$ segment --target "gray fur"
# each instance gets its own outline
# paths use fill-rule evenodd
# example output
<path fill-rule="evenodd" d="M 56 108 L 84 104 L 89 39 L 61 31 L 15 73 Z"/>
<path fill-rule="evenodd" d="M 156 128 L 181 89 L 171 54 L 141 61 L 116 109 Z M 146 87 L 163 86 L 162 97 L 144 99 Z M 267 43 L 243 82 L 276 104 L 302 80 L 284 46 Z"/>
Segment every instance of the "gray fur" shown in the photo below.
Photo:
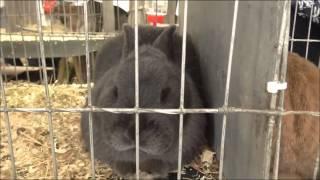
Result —
<path fill-rule="evenodd" d="M 180 95 L 181 37 L 175 33 L 174 25 L 166 29 L 139 26 L 139 62 L 140 108 L 178 108 Z M 123 34 L 108 41 L 101 50 L 97 58 L 92 101 L 93 105 L 98 107 L 131 108 L 135 106 L 134 61 L 134 29 L 126 26 Z M 124 177 L 132 177 L 135 173 L 135 122 L 134 115 L 130 114 L 93 113 L 93 134 L 95 154 L 95 158 L 110 165 L 116 173 Z M 166 177 L 168 172 L 177 168 L 179 115 L 152 114 L 140 114 L 140 169 L 147 174 L 157 177 Z M 201 151 L 206 142 L 205 136 L 206 116 L 202 114 L 189 114 L 184 116 L 183 153 L 183 164 L 188 163 L 196 157 Z M 186 74 L 185 103 L 185 108 L 202 108 L 204 104 L 200 96 L 199 87 L 200 82 L 199 77 L 198 60 L 190 41 L 188 41 L 187 66 Z M 89 149 L 88 113 L 82 113 L 81 125 L 85 148 Z"/>

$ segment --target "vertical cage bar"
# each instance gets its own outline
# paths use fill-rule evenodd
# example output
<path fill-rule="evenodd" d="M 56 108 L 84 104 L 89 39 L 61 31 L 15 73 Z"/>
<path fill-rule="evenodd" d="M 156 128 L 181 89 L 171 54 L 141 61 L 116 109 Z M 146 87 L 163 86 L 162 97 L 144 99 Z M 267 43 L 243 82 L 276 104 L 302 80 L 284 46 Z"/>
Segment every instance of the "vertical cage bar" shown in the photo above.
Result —
<path fill-rule="evenodd" d="M 55 67 L 56 68 L 53 56 L 51 58 L 51 59 L 53 70 L 53 81 L 54 83 L 57 79 L 56 71 Z M 51 35 L 54 34 L 53 29 L 52 23 L 55 22 L 53 18 L 54 18 L 52 14 L 52 11 L 50 11 L 50 31 Z M 53 48 L 52 44 L 53 43 L 49 43 L 49 46 L 51 55 L 54 55 L 53 54 Z M 51 42 L 51 36 L 49 36 L 49 41 Z"/>
<path fill-rule="evenodd" d="M 178 155 L 178 164 L 177 179 L 181 179 L 182 163 L 182 158 L 183 142 L 183 127 L 184 121 L 183 123 L 184 118 L 183 113 L 180 113 L 179 118 L 179 138 Z M 183 110 L 184 109 L 180 110 L 183 111 Z"/>
<path fill-rule="evenodd" d="M 24 39 L 23 26 L 20 24 L 21 25 L 20 30 L 20 32 L 23 43 L 24 58 L 26 58 L 27 59 L 26 64 L 27 62 L 26 66 L 27 65 L 26 67 L 27 81 L 30 82 L 30 73 L 28 69 L 29 67 L 29 63 L 27 53 L 25 41 Z M 27 16 L 26 11 L 26 5 L 25 1 L 21 2 L 23 3 L 23 11 L 21 15 L 20 16 L 21 20 L 22 18 L 25 23 L 26 21 L 26 14 Z"/>
<path fill-rule="evenodd" d="M 288 10 L 286 13 L 287 15 L 285 18 L 286 27 L 283 44 L 282 53 L 282 62 L 280 76 L 280 81 L 285 83 L 286 79 L 287 68 L 288 48 L 289 39 L 290 27 L 290 18 L 291 10 L 289 2 L 288 4 L 284 4 L 284 6 L 287 6 Z M 282 125 L 282 117 L 284 117 L 280 115 L 277 119 L 277 129 L 275 157 L 274 162 L 274 166 L 273 179 L 278 179 L 279 162 L 280 152 L 281 139 Z M 285 91 L 281 91 L 279 95 L 279 100 L 278 109 L 282 111 L 283 111 L 284 103 Z"/>
<path fill-rule="evenodd" d="M 4 113 L 4 117 L 7 131 L 8 135 L 9 153 L 10 153 L 11 165 L 11 177 L 12 179 L 16 179 L 16 173 L 15 158 L 13 148 L 13 143 L 11 129 L 9 114 L 7 110 L 7 105 L 5 95 L 4 84 L 2 76 L 2 72 L 0 70 L 0 78 L 1 94 L 2 103 L 4 107 L 5 112 Z"/>
<path fill-rule="evenodd" d="M 154 0 L 156 1 L 156 21 L 155 26 L 159 25 L 158 24 L 158 0 Z"/>
<path fill-rule="evenodd" d="M 95 32 L 96 20 L 95 17 L 96 14 L 95 1 L 88 1 L 90 2 L 89 11 L 89 15 L 90 13 L 89 18 L 90 16 L 89 20 L 90 18 L 89 24 L 89 28 L 90 26 L 89 32 Z M 95 23 L 93 23 L 94 21 Z"/>
<path fill-rule="evenodd" d="M 276 125 L 278 129 L 277 128 L 276 143 L 275 158 L 273 168 L 273 179 L 278 179 L 279 166 L 280 150 L 281 140 L 282 124 L 281 116 L 279 116 L 279 120 L 278 118 Z"/>
<path fill-rule="evenodd" d="M 12 54 L 14 69 L 15 74 L 15 78 L 16 82 L 15 83 L 17 82 L 18 78 L 16 67 L 16 57 L 14 48 L 13 43 L 11 31 L 9 35 L 10 40 L 11 56 Z M 9 11 L 5 10 L 5 16 L 7 17 L 7 21 L 10 20 L 10 17 L 15 16 L 14 18 L 18 18 L 13 14 L 9 14 L 8 16 L 8 12 Z M 10 28 L 14 30 L 17 28 L 15 27 L 13 28 L 10 24 Z M 7 24 L 9 23 L 7 22 L 6 22 Z"/>
<path fill-rule="evenodd" d="M 119 31 L 121 29 L 120 24 L 120 12 L 119 14 L 120 9 L 119 4 L 119 0 L 116 0 L 117 6 L 117 30 Z"/>
<path fill-rule="evenodd" d="M 71 72 L 70 70 L 68 58 L 65 58 L 65 62 L 66 66 L 64 67 L 66 67 L 66 71 L 68 79 L 66 79 L 66 82 L 69 83 L 70 76 Z M 66 45 L 64 38 L 63 36 L 63 41 L 64 51 L 66 54 L 66 50 L 68 47 Z M 73 62 L 73 59 L 72 60 Z"/>
<path fill-rule="evenodd" d="M 24 39 L 24 36 L 22 28 L 21 27 L 21 32 L 20 33 L 22 38 L 23 44 L 24 56 L 27 60 L 26 72 L 27 76 L 27 81 L 30 82 L 30 74 L 28 70 L 29 66 L 29 63 L 27 53 L 26 47 Z"/>
<path fill-rule="evenodd" d="M 65 1 L 62 1 L 62 11 L 63 15 L 62 15 L 60 14 L 60 18 L 63 18 L 61 17 L 63 16 L 64 26 L 63 33 L 67 34 L 67 21 L 65 11 L 66 13 L 65 6 Z M 68 73 L 67 74 L 68 79 L 66 80 L 67 84 L 69 82 L 70 74 L 70 69 L 68 61 L 68 58 L 64 58 L 62 59 L 66 62 L 64 62 L 66 66 L 65 67 L 64 72 Z M 65 38 L 66 37 L 62 36 L 63 45 L 64 49 L 63 47 L 64 54 L 67 54 L 67 49 L 68 49 L 65 42 Z M 84 4 L 86 4 L 85 2 Z"/>
<path fill-rule="evenodd" d="M 8 140 L 10 157 L 11 161 L 11 177 L 12 179 L 16 179 L 16 173 L 15 158 L 13 149 L 13 145 L 11 129 L 9 114 L 7 110 L 7 104 L 5 92 L 3 77 L 2 72 L 2 68 L 0 68 L 0 86 L 1 90 L 0 94 L 2 102 L 0 102 L 2 105 L 5 111 L 4 113 L 4 117 L 6 125 L 6 127 L 8 135 Z M 1 50 L 0 54 L 3 55 L 3 51 L 1 43 L 0 46 L 0 50 Z M 0 64 L 2 60 L 5 61 L 1 58 L 3 57 L 1 57 Z M 1 39 L 1 34 L 0 36 L 0 41 Z"/>
<path fill-rule="evenodd" d="M 313 180 L 317 180 L 317 175 L 320 174 L 319 165 L 320 167 L 320 147 L 319 147 L 316 160 L 315 165 L 313 176 Z M 319 176 L 318 178 L 320 178 Z"/>
<path fill-rule="evenodd" d="M 294 39 L 295 35 L 296 24 L 297 14 L 298 5 L 298 1 L 296 1 L 295 6 L 294 18 L 292 32 L 291 39 Z M 290 48 L 290 52 L 294 51 L 293 50 L 293 45 L 294 41 L 291 41 Z"/>
<path fill-rule="evenodd" d="M 181 75 L 180 94 L 180 111 L 181 111 L 179 115 L 179 137 L 178 156 L 178 170 L 177 179 L 181 179 L 182 161 L 183 138 L 183 123 L 184 118 L 183 114 L 184 108 L 185 85 L 185 76 L 186 56 L 186 48 L 187 28 L 187 22 L 188 4 L 188 0 L 186 0 L 184 3 L 183 26 L 183 33 L 182 50 Z"/>
<path fill-rule="evenodd" d="M 26 9 L 26 1 L 22 1 L 22 5 L 23 3 L 22 8 L 23 8 L 22 12 L 20 16 L 21 19 L 22 17 L 23 22 L 27 23 L 25 22 L 27 22 L 26 17 L 27 16 Z"/>
<path fill-rule="evenodd" d="M 58 6 L 59 10 L 58 9 L 59 14 L 59 18 L 63 19 L 63 24 L 64 30 L 63 28 L 63 33 L 67 33 L 67 21 L 66 14 L 65 1 L 62 1 L 62 7 Z M 69 81 L 70 69 L 69 70 L 68 58 L 66 57 L 67 58 L 63 58 L 65 65 L 65 73 L 67 73 L 67 75 L 66 75 L 68 79 L 67 78 L 67 82 Z M 62 36 L 63 48 L 64 54 L 67 54 L 67 48 L 64 36 Z M 63 13 L 61 16 L 61 8 Z M 62 60 L 61 58 L 60 61 Z M 84 4 L 86 4 L 85 2 Z"/>
<path fill-rule="evenodd" d="M 37 56 L 38 66 L 40 68 L 42 65 L 40 55 L 40 53 L 38 47 L 35 47 L 37 52 L 38 58 Z M 43 75 L 43 69 L 39 69 L 39 74 L 40 81 L 42 84 L 44 80 Z"/>
<path fill-rule="evenodd" d="M 53 82 L 55 82 L 56 78 L 56 68 L 55 64 L 54 57 L 49 58 L 51 59 L 52 66 L 53 70 L 52 69 L 53 73 L 52 71 L 53 75 Z M 49 46 L 51 54 L 52 56 L 53 54 L 53 50 L 52 43 L 50 43 Z M 49 37 L 49 41 L 51 41 L 51 37 Z"/>
<path fill-rule="evenodd" d="M 51 10 L 49 15 L 50 17 L 50 29 L 51 35 L 53 32 L 53 28 L 52 23 L 54 19 L 52 12 Z"/>
<path fill-rule="evenodd" d="M 138 37 L 139 39 L 138 32 L 138 0 L 135 0 L 135 7 L 134 16 L 135 21 L 134 25 L 135 31 L 135 106 L 136 110 L 138 110 L 139 106 L 139 67 L 138 42 Z M 136 112 L 135 115 L 135 131 L 136 149 L 135 156 L 136 154 L 135 160 L 136 158 L 136 178 L 139 179 L 140 177 L 140 169 L 139 165 L 140 163 L 139 148 L 140 150 L 139 143 L 140 139 L 139 134 L 139 116 L 138 112 Z"/>
<path fill-rule="evenodd" d="M 92 101 L 91 82 L 91 78 L 90 63 L 89 44 L 88 39 L 89 41 L 88 26 L 88 5 L 86 1 L 84 4 L 84 17 L 85 35 L 85 45 L 86 61 L 87 79 L 88 97 L 88 107 L 90 107 L 91 109 L 92 110 Z M 91 170 L 92 178 L 95 179 L 95 168 L 94 153 L 93 136 L 92 117 L 92 111 L 90 111 L 89 112 L 89 129 L 90 147 L 91 166 Z"/>
<path fill-rule="evenodd" d="M 288 30 L 286 29 L 288 25 L 289 17 L 290 6 L 289 1 L 287 1 L 281 2 L 280 0 L 278 7 L 282 9 L 282 16 L 280 28 L 278 45 L 277 49 L 276 60 L 277 60 L 275 65 L 273 81 L 278 81 L 280 76 L 282 80 L 285 80 L 285 74 L 286 72 L 280 72 L 281 59 L 288 54 L 284 54 L 282 53 L 287 51 L 284 47 L 287 39 L 286 34 Z M 265 179 L 269 179 L 270 173 L 271 157 L 272 151 L 272 144 L 274 131 L 275 117 L 274 115 L 273 115 L 269 117 L 268 122 L 268 126 L 266 138 L 265 152 L 264 169 L 264 177 Z M 270 105 L 270 109 L 274 110 L 275 109 L 277 108 L 277 102 L 278 94 L 272 94 L 271 96 Z M 285 71 L 286 71 L 286 64 L 287 60 L 285 60 L 281 62 L 285 64 L 283 67 Z M 278 126 L 281 128 L 281 117 L 279 117 L 279 121 Z M 280 138 L 278 142 L 280 146 Z M 279 75 L 279 73 L 283 74 Z M 281 133 L 281 129 L 280 132 L 277 133 Z M 281 101 L 281 96 L 280 99 Z"/>
<path fill-rule="evenodd" d="M 0 42 L 0 63 L 3 63 L 1 64 L 5 65 L 4 55 L 2 45 Z M 4 75 L 4 80 L 3 82 L 3 78 L 2 81 L 3 83 L 0 84 L 0 86 L 3 85 L 4 87 L 4 83 L 5 81 L 6 82 L 8 81 L 7 74 L 4 74 L 3 77 Z M 0 66 L 1 79 L 2 77 L 2 71 L 6 69 L 6 67 L 4 67 L 6 66 Z M 0 31 L 0 40 L 1 42 L 2 35 Z"/>
<path fill-rule="evenodd" d="M 45 85 L 46 104 L 48 109 L 49 109 L 48 116 L 49 132 L 51 147 L 52 162 L 53 172 L 54 178 L 56 179 L 58 178 L 57 165 L 55 150 L 54 136 L 53 131 L 52 115 L 51 108 L 51 103 L 49 91 L 47 73 L 46 68 L 46 64 L 44 50 L 43 32 L 42 29 L 41 10 L 41 0 L 37 0 L 36 2 L 37 14 L 38 33 L 39 37 L 39 42 L 41 58 L 42 62 L 43 76 L 45 82 L 44 87 Z"/>
<path fill-rule="evenodd" d="M 10 40 L 11 54 L 13 58 L 13 62 L 15 75 L 16 83 L 18 80 L 18 76 L 16 68 L 17 64 L 16 65 L 16 60 L 17 58 L 16 57 L 14 48 L 13 43 L 12 37 L 11 33 L 9 34 Z"/>
<path fill-rule="evenodd" d="M 31 22 L 33 17 L 31 16 L 35 15 L 33 13 L 29 15 L 28 18 L 27 24 L 31 24 L 29 23 Z M 27 3 L 28 5 L 28 12 L 32 12 L 31 9 L 31 3 Z M 27 16 L 27 15 L 26 14 L 26 16 Z"/>
<path fill-rule="evenodd" d="M 67 21 L 66 12 L 65 5 L 65 1 L 62 1 L 62 9 L 63 13 L 64 27 L 65 28 L 64 32 L 66 32 L 67 26 Z"/>
<path fill-rule="evenodd" d="M 103 30 L 103 19 L 102 21 L 103 13 L 103 3 L 101 4 L 99 4 L 99 10 L 97 14 L 98 19 L 99 21 L 98 22 L 99 26 L 97 30 L 97 32 L 102 32 Z M 116 18 L 114 13 L 114 20 Z M 115 31 L 116 29 L 116 24 L 114 29 Z"/>
<path fill-rule="evenodd" d="M 238 13 L 238 9 L 239 1 L 237 0 L 235 0 L 234 7 L 233 15 L 232 28 L 231 34 L 230 45 L 228 60 L 228 64 L 227 75 L 225 91 L 224 106 L 224 107 L 228 107 L 229 92 L 231 76 L 232 63 L 233 59 L 234 47 L 235 38 L 237 21 Z M 222 129 L 222 131 L 220 149 L 219 169 L 219 179 L 222 179 L 223 177 L 224 154 L 225 143 L 227 116 L 225 113 L 223 116 Z"/>
<path fill-rule="evenodd" d="M 70 24 L 69 22 L 69 28 L 72 33 L 72 26 L 73 22 L 72 24 L 73 20 L 74 15 L 75 16 L 72 12 L 72 7 L 70 6 L 68 7 L 69 11 L 69 20 Z M 78 10 L 80 9 L 78 8 L 77 8 Z"/>
<path fill-rule="evenodd" d="M 313 11 L 314 5 L 315 4 L 311 3 L 310 16 L 308 27 L 307 42 L 306 47 L 305 58 L 308 59 L 309 46 L 310 42 L 309 43 L 310 38 L 311 30 L 313 15 Z"/>
<path fill-rule="evenodd" d="M 27 81 L 30 82 L 30 72 L 28 71 L 29 65 L 29 63 L 27 53 L 25 41 L 24 39 L 23 26 L 21 25 L 20 29 L 20 33 L 23 43 L 24 58 L 28 59 L 27 60 L 26 72 L 27 76 Z M 25 22 L 26 22 L 26 18 L 24 17 L 26 17 L 25 6 L 26 8 L 25 1 L 23 1 L 23 12 L 21 16 L 20 14 L 20 19 L 21 17 L 24 21 Z"/>
<path fill-rule="evenodd" d="M 75 23 L 78 24 L 79 20 L 78 18 L 82 17 L 81 16 L 80 8 L 77 8 L 77 15 L 75 16 L 76 18 L 74 19 L 78 22 Z M 75 28 L 74 30 L 73 28 L 73 26 L 71 31 L 74 32 L 76 32 Z M 84 32 L 78 32 L 80 34 Z"/>
<path fill-rule="evenodd" d="M 270 116 L 269 120 L 268 118 L 268 123 L 266 139 L 265 155 L 264 170 L 263 174 L 264 174 L 265 179 L 269 179 L 270 173 L 271 156 L 272 150 L 272 143 L 274 127 L 275 122 L 275 118 L 274 116 Z M 275 104 L 276 102 L 276 97 L 273 97 L 276 95 L 272 95 L 271 99 L 271 103 L 270 104 Z M 272 106 L 269 107 L 273 107 L 273 105 Z"/>

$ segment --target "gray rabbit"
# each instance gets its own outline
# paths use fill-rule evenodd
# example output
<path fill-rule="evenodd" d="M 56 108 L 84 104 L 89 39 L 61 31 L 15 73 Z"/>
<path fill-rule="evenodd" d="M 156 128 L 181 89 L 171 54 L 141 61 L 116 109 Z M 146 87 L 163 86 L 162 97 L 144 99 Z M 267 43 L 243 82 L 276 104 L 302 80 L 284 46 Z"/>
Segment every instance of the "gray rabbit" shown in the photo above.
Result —
<path fill-rule="evenodd" d="M 147 26 L 139 26 L 139 68 L 140 108 L 179 108 L 180 92 L 181 56 L 182 38 L 175 31 L 175 26 L 164 28 L 158 28 Z M 124 32 L 115 38 L 109 39 L 98 53 L 94 78 L 94 87 L 92 91 L 92 104 L 97 107 L 130 108 L 135 107 L 135 83 L 134 66 L 135 62 L 134 45 L 134 29 L 129 26 L 124 26 Z M 144 177 L 165 178 L 169 171 L 177 169 L 179 129 L 179 115 L 172 115 L 156 113 L 140 113 L 140 169 Z M 95 158 L 110 165 L 115 172 L 121 176 L 126 178 L 135 177 L 135 114 L 119 114 L 103 112 L 93 114 L 93 139 Z M 206 123 L 206 116 L 202 114 L 186 114 L 184 118 L 183 147 L 182 164 L 189 163 L 199 154 L 206 143 L 205 135 Z M 200 92 L 201 83 L 198 60 L 196 53 L 189 38 L 187 44 L 187 57 L 185 85 L 185 108 L 201 108 L 205 105 Z M 89 150 L 88 112 L 84 112 L 81 121 L 82 135 L 86 149 Z"/>

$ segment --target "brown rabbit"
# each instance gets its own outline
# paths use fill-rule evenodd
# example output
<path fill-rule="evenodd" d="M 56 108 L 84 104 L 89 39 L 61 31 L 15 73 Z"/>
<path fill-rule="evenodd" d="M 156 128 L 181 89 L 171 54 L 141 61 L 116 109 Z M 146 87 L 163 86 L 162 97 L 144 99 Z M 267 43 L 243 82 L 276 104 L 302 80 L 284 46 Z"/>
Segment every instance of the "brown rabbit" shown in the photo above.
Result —
<path fill-rule="evenodd" d="M 312 179 L 317 156 L 317 153 L 320 149 L 319 134 L 320 118 L 306 115 L 289 115 L 283 117 L 280 155 L 279 174 L 280 179 L 288 178 L 307 179 Z M 317 67 L 307 60 L 294 53 L 289 53 L 288 56 L 287 77 L 288 87 L 285 93 L 285 105 L 284 103 L 285 110 L 319 111 L 320 107 L 319 103 L 320 99 L 319 92 L 320 75 Z"/>

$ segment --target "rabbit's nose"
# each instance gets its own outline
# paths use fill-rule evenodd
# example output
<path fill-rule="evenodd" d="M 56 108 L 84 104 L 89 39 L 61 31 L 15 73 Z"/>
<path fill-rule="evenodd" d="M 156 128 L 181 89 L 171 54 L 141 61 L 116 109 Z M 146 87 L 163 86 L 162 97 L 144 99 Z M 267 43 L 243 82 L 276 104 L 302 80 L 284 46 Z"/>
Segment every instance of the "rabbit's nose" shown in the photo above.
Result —
<path fill-rule="evenodd" d="M 128 130 L 127 135 L 130 140 L 135 141 L 135 123 L 131 123 L 129 126 Z"/>
<path fill-rule="evenodd" d="M 135 120 L 131 121 L 133 122 L 130 122 L 128 130 L 127 135 L 130 140 L 135 141 L 135 135 L 136 131 Z M 142 131 L 146 129 L 147 124 L 146 120 L 147 121 L 143 116 L 140 116 L 139 125 L 139 133 L 141 136 Z"/>

